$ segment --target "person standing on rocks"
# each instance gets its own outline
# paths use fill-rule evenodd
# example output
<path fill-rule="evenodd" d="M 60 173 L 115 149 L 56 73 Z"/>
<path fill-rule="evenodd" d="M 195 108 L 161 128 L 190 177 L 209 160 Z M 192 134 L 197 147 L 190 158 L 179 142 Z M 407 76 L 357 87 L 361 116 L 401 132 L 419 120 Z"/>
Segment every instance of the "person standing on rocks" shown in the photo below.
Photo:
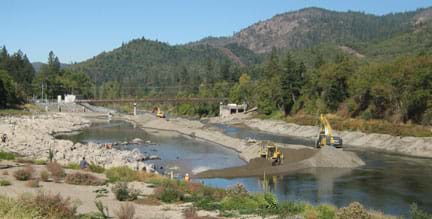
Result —
<path fill-rule="evenodd" d="M 89 164 L 88 163 L 85 159 L 85 158 L 84 156 L 80 163 L 80 169 L 85 170 L 89 168 Z"/>

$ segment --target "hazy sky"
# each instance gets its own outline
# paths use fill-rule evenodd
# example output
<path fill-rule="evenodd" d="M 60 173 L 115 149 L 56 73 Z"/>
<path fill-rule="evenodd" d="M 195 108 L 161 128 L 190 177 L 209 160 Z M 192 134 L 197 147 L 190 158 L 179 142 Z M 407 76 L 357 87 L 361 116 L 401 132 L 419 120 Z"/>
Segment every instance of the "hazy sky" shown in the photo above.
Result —
<path fill-rule="evenodd" d="M 148 39 L 155 39 L 173 44 L 180 44 L 201 39 L 207 36 L 224 36 L 229 35 L 260 20 L 267 19 L 278 13 L 314 6 L 340 11 L 353 10 L 382 15 L 387 13 L 414 10 L 418 8 L 432 5 L 432 0 L 306 0 L 213 0 L 157 0 L 152 1 L 112 0 L 26 0 L 0 0 L 0 45 L 5 45 L 10 53 L 20 49 L 27 54 L 31 61 L 46 61 L 49 51 L 53 50 L 62 62 L 69 63 L 75 61 L 81 61 L 94 56 L 103 51 L 109 51 L 134 38 L 144 37 Z"/>

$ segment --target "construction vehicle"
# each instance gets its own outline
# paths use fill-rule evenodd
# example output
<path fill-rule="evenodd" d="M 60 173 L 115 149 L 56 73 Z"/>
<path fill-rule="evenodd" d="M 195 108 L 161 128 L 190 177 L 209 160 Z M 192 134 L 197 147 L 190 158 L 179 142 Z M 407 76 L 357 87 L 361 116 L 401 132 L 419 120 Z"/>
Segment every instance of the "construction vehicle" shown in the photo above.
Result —
<path fill-rule="evenodd" d="M 283 154 L 274 143 L 262 143 L 261 146 L 259 153 L 260 157 L 265 159 L 268 160 L 272 160 L 272 164 L 273 166 L 281 164 L 283 159 Z"/>
<path fill-rule="evenodd" d="M 161 111 L 159 107 L 154 107 L 152 113 L 155 113 L 156 111 L 156 116 L 160 118 L 165 118 L 165 114 Z"/>
<path fill-rule="evenodd" d="M 320 125 L 319 134 L 317 138 L 316 145 L 317 148 L 320 148 L 324 146 L 332 146 L 337 148 L 341 148 L 343 144 L 342 138 L 341 138 L 337 136 L 333 136 L 333 131 L 330 124 L 328 120 L 324 114 L 320 114 Z"/>

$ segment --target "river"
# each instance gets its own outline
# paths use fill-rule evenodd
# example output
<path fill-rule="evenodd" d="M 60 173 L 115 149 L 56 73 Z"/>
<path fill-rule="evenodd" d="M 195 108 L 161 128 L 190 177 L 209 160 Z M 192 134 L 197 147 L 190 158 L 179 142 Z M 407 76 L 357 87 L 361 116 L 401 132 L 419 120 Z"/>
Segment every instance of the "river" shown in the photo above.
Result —
<path fill-rule="evenodd" d="M 276 194 L 280 200 L 306 201 L 313 204 L 328 203 L 338 206 L 345 206 L 354 201 L 358 201 L 368 208 L 382 211 L 387 214 L 398 215 L 408 215 L 410 205 L 415 202 L 424 210 L 432 213 L 432 160 L 399 156 L 382 153 L 358 151 L 356 153 L 366 162 L 365 166 L 356 169 L 322 168 L 309 169 L 304 171 L 281 176 L 257 177 L 225 179 L 193 179 L 212 186 L 225 188 L 238 183 L 244 184 L 249 191 L 254 192 L 270 191 Z M 135 138 L 140 138 L 153 143 L 151 144 L 131 144 L 120 147 L 126 150 L 137 149 L 144 153 L 161 156 L 161 161 L 150 161 L 158 166 L 163 166 L 168 171 L 173 171 L 179 175 L 189 172 L 197 172 L 209 169 L 223 168 L 241 165 L 245 162 L 239 159 L 236 152 L 221 146 L 180 136 L 159 135 L 153 132 L 146 132 L 123 121 L 113 121 L 104 123 L 97 123 L 75 135 L 59 136 L 77 142 L 93 142 L 102 143 L 124 141 L 130 141 Z M 262 140 L 266 139 L 283 143 L 311 145 L 311 141 L 284 136 L 275 135 L 246 128 L 221 125 L 216 125 L 226 134 L 234 137 L 245 138 L 249 137 Z"/>

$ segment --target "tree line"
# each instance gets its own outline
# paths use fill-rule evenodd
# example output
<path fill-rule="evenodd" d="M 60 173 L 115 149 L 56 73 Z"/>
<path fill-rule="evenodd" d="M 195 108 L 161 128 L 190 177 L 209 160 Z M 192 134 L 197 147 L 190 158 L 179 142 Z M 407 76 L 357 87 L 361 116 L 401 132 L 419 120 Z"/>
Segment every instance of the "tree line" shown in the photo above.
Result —
<path fill-rule="evenodd" d="M 23 103 L 32 98 L 56 99 L 57 95 L 72 94 L 76 94 L 86 98 L 91 97 L 94 92 L 92 92 L 93 84 L 92 80 L 84 73 L 67 69 L 61 69 L 59 59 L 55 56 L 53 52 L 49 52 L 48 63 L 42 66 L 40 72 L 36 73 L 32 65 L 26 55 L 19 51 L 10 55 L 4 45 L 0 52 L 0 108 L 13 108 Z"/>

